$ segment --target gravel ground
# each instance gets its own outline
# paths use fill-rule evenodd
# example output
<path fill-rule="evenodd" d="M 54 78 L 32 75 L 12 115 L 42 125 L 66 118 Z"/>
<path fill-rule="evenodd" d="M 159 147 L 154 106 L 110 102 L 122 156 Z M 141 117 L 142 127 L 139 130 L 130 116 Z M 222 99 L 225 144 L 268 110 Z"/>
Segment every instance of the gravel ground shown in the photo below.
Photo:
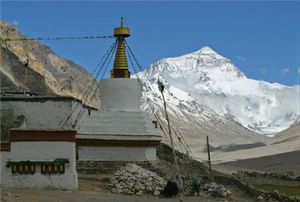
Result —
<path fill-rule="evenodd" d="M 79 175 L 79 189 L 73 192 L 67 191 L 43 190 L 35 190 L 17 189 L 7 188 L 1 187 L 1 202 L 68 202 L 134 202 L 151 202 L 155 201 L 162 202 L 173 202 L 180 201 L 179 198 L 163 198 L 151 196 L 134 196 L 118 194 L 112 194 L 105 189 L 104 186 L 107 180 L 112 175 L 105 175 Z M 251 202 L 256 201 L 244 192 L 234 186 L 227 187 L 232 193 L 232 202 Z M 224 201 L 224 199 L 211 198 L 203 192 L 199 196 L 184 196 L 184 202 L 196 202 L 200 201 L 211 202 L 215 202 Z"/>
<path fill-rule="evenodd" d="M 70 192 L 58 191 L 36 190 L 22 190 L 3 188 L 1 192 L 1 202 L 54 202 L 52 201 L 61 202 L 92 202 L 96 201 L 105 202 L 150 202 L 154 201 L 163 202 L 171 202 L 180 201 L 178 197 L 176 198 L 163 198 L 148 196 L 135 196 L 112 194 L 102 194 L 97 192 L 89 191 L 80 191 Z M 183 200 L 185 202 L 196 202 L 201 201 L 212 202 L 225 201 L 222 199 L 218 199 L 210 198 L 206 195 L 202 194 L 198 197 L 199 196 L 184 197 Z M 251 202 L 255 200 L 244 198 L 239 198 L 235 197 L 233 201 L 242 202 Z"/>
<path fill-rule="evenodd" d="M 296 175 L 300 175 L 300 158 L 295 158 L 300 155 L 300 150 L 296 151 L 290 152 L 268 156 L 257 158 L 256 158 L 241 160 L 213 165 L 213 168 L 222 172 L 229 173 L 233 172 L 237 172 L 239 170 L 250 171 L 257 170 L 255 171 L 270 172 L 287 172 L 291 171 L 295 173 Z"/>

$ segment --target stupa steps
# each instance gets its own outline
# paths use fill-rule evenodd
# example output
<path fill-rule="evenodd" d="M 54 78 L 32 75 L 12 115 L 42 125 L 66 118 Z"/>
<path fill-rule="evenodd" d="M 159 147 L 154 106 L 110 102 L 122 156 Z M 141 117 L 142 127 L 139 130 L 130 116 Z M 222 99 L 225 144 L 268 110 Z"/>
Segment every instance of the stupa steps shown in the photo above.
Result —
<path fill-rule="evenodd" d="M 110 117 L 108 116 L 106 117 L 101 117 L 101 119 L 97 119 L 100 120 L 104 122 L 107 121 L 115 121 L 119 122 L 123 121 L 134 122 L 151 122 L 152 124 L 152 120 L 148 118 L 142 117 L 125 117 L 127 118 L 115 116 L 114 117 L 110 116 Z M 91 119 L 94 121 L 96 120 L 96 119 Z"/>
<path fill-rule="evenodd" d="M 113 127 L 106 128 L 104 127 L 90 127 L 89 129 L 85 128 L 81 128 L 78 133 L 80 134 L 84 134 L 88 133 L 91 134 L 95 133 L 102 134 L 119 134 L 117 133 L 124 134 L 122 133 L 131 134 L 153 134 L 153 131 L 151 130 L 146 129 L 148 128 L 136 130 L 132 130 L 132 128 L 125 127 L 117 129 Z"/>
<path fill-rule="evenodd" d="M 149 130 L 146 128 L 142 129 L 138 129 L 132 130 L 132 128 L 125 127 L 116 129 L 115 127 L 91 127 L 87 128 L 81 127 L 78 133 L 81 134 L 97 134 L 95 133 L 102 134 L 138 134 L 147 135 L 151 135 L 153 134 L 153 130 Z"/>
<path fill-rule="evenodd" d="M 152 122 L 152 121 L 147 120 L 135 119 L 136 120 L 128 119 L 117 119 L 115 116 L 114 119 L 110 119 L 92 120 L 87 122 L 83 122 L 82 121 L 81 126 L 89 125 L 88 126 L 100 125 L 101 126 L 105 125 L 106 126 L 111 126 L 111 125 L 120 127 L 128 125 L 129 126 L 138 126 L 136 125 L 143 127 L 151 127 L 153 128 L 154 126 Z"/>
<path fill-rule="evenodd" d="M 114 116 L 122 118 L 148 118 L 147 114 L 146 114 L 142 112 L 133 112 L 117 111 L 100 111 L 96 112 L 92 112 L 90 116 L 87 116 L 88 119 L 88 117 L 97 118 L 104 118 Z"/>

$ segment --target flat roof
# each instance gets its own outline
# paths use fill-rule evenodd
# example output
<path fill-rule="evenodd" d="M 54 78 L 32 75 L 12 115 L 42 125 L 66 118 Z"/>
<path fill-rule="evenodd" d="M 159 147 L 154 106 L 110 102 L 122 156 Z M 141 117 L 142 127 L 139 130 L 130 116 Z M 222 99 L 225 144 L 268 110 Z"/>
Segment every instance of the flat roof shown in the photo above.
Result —
<path fill-rule="evenodd" d="M 65 96 L 47 95 L 13 95 L 9 94 L 11 95 L 1 95 L 0 98 L 1 101 L 7 100 L 20 101 L 28 101 L 45 100 L 75 100 L 81 102 L 81 101 L 73 97 L 69 96 Z"/>
<path fill-rule="evenodd" d="M 89 108 L 95 110 L 97 110 L 97 108 L 93 106 L 90 106 L 85 104 L 84 105 L 82 101 L 76 98 L 69 96 L 50 95 L 11 95 L 0 95 L 0 101 L 16 101 L 35 102 L 44 102 L 49 100 L 54 101 L 73 101 L 78 102 L 84 107 Z"/>
<path fill-rule="evenodd" d="M 40 132 L 38 131 L 53 132 L 63 132 L 67 131 L 72 132 L 77 132 L 77 130 L 69 128 L 69 129 L 60 128 L 56 129 L 50 128 L 11 128 L 8 130 L 13 131 L 35 131 Z"/>

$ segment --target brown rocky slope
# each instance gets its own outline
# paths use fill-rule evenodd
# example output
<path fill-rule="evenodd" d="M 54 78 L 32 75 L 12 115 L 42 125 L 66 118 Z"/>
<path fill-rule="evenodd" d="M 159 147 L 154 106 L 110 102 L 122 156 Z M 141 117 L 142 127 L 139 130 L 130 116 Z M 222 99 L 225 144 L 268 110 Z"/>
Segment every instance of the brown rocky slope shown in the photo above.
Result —
<path fill-rule="evenodd" d="M 41 44 L 40 42 L 32 40 L 10 40 L 12 41 L 3 40 L 8 38 L 12 39 L 25 38 L 17 29 L 17 28 L 2 21 L 0 21 L 1 67 L 1 91 L 13 90 L 26 88 L 30 91 L 40 94 L 49 94 L 53 93 L 58 95 L 75 97 L 80 99 L 87 86 L 93 79 L 92 75 L 80 66 L 71 61 L 65 59 L 58 56 L 47 46 Z M 29 61 L 28 81 L 24 87 L 24 63 L 27 59 Z M 99 94 L 97 94 L 97 99 L 99 99 Z"/>

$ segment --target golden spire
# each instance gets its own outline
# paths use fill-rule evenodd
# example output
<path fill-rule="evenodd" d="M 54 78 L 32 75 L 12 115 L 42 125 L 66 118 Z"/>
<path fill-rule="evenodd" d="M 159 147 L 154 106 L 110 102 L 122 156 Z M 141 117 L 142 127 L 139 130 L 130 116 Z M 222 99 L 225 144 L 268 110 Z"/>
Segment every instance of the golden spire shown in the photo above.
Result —
<path fill-rule="evenodd" d="M 118 45 L 117 48 L 114 62 L 113 69 L 111 72 L 111 78 L 130 78 L 130 73 L 128 69 L 128 67 L 125 49 L 125 45 L 124 38 L 129 37 L 130 35 L 129 28 L 125 27 L 123 27 L 123 17 L 121 17 L 121 20 L 120 27 L 115 28 L 114 31 L 114 36 L 115 38 L 116 36 Z"/>

